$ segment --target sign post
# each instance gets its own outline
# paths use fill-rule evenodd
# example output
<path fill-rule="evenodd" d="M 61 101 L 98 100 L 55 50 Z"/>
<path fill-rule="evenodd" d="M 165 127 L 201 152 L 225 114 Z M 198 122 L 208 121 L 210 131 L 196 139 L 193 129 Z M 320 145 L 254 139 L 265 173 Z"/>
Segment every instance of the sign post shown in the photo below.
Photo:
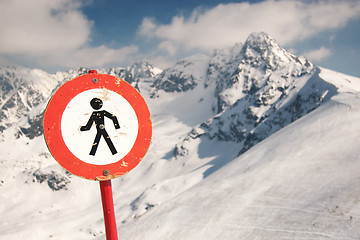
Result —
<path fill-rule="evenodd" d="M 152 132 L 152 124 L 149 110 L 142 96 L 128 83 L 111 75 L 98 74 L 94 69 L 87 74 L 81 75 L 63 84 L 53 95 L 48 104 L 44 114 L 44 137 L 50 152 L 56 161 L 68 171 L 75 175 L 89 180 L 100 181 L 100 184 L 107 240 L 117 240 L 117 233 L 112 194 L 111 180 L 127 173 L 139 164 L 149 148 Z"/>
<path fill-rule="evenodd" d="M 117 232 L 116 222 L 114 210 L 112 191 L 111 180 L 108 180 L 104 181 L 100 181 L 100 185 L 102 202 L 103 209 L 104 219 L 106 234 L 106 239 L 109 240 L 116 240 L 118 239 Z"/>

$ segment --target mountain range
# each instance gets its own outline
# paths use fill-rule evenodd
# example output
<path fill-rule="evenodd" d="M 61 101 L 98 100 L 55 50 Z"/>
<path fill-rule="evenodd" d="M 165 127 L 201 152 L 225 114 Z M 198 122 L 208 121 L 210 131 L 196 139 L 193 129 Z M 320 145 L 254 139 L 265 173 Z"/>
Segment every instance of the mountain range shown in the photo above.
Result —
<path fill-rule="evenodd" d="M 151 146 L 142 162 L 131 172 L 112 181 L 119 239 L 349 239 L 360 239 L 359 175 L 360 163 L 357 143 L 360 127 L 357 123 L 360 119 L 360 79 L 314 65 L 304 57 L 298 57 L 282 47 L 266 33 L 253 33 L 245 41 L 230 48 L 213 50 L 212 55 L 197 54 L 183 59 L 170 68 L 161 70 L 142 60 L 126 68 L 97 68 L 98 73 L 110 74 L 125 80 L 138 90 L 149 106 L 153 124 L 153 134 Z M 44 111 L 51 96 L 61 85 L 77 76 L 88 73 L 90 69 L 84 68 L 51 74 L 41 70 L 18 67 L 1 67 L 0 73 L 0 143 L 2 154 L 0 158 L 0 214 L 0 239 L 105 239 L 103 217 L 98 183 L 78 178 L 61 168 L 49 153 L 43 138 L 42 124 Z"/>

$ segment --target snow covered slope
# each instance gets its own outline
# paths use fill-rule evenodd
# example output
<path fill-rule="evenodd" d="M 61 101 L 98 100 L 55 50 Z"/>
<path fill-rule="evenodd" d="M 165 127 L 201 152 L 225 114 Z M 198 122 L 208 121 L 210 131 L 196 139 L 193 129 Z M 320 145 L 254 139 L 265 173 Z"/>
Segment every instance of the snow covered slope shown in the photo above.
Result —
<path fill-rule="evenodd" d="M 358 183 L 360 166 L 358 140 L 360 136 L 360 102 L 358 93 L 344 93 L 337 96 L 322 106 L 269 137 L 246 152 L 193 187 L 156 208 L 135 221 L 120 226 L 119 232 L 124 239 L 268 239 L 360 239 L 360 206 L 359 195 L 360 187 Z"/>
<path fill-rule="evenodd" d="M 357 141 L 360 128 L 357 123 L 360 119 L 360 79 L 315 66 L 304 58 L 291 54 L 265 33 L 251 34 L 244 44 L 239 43 L 228 49 L 217 49 L 212 56 L 194 55 L 182 60 L 173 67 L 162 71 L 145 62 L 140 62 L 126 68 L 98 69 L 99 73 L 111 74 L 124 79 L 138 89 L 149 105 L 153 123 L 153 138 L 149 151 L 139 166 L 125 176 L 112 181 L 119 239 L 352 239 L 360 239 L 359 188 L 357 184 L 359 163 Z M 52 92 L 64 82 L 89 70 L 84 68 L 54 75 L 40 71 L 21 68 L 1 68 L 0 73 L 1 98 L 0 121 L 0 201 L 0 239 L 105 239 L 99 188 L 98 183 L 80 179 L 68 173 L 53 160 L 46 147 L 41 132 L 43 111 Z"/>

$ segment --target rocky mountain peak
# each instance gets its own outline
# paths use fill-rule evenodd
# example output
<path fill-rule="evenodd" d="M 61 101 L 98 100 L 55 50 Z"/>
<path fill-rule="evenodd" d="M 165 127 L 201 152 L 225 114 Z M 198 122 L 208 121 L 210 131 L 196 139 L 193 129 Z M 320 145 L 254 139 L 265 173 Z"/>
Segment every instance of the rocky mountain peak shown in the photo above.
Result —
<path fill-rule="evenodd" d="M 286 67 L 290 64 L 295 66 L 300 72 L 305 69 L 313 67 L 311 63 L 304 58 L 300 58 L 291 53 L 280 46 L 277 42 L 267 34 L 262 32 L 260 33 L 254 33 L 249 36 L 246 41 L 241 51 L 242 59 L 241 64 L 247 64 L 253 67 L 255 67 L 265 72 L 269 70 L 273 71 L 280 68 Z"/>
<path fill-rule="evenodd" d="M 132 64 L 132 65 L 125 68 L 120 67 L 112 68 L 104 68 L 99 70 L 100 73 L 110 74 L 122 79 L 131 84 L 134 86 L 136 86 L 139 80 L 142 79 L 147 79 L 152 78 L 162 70 L 159 69 L 154 67 L 148 62 L 144 60 L 142 61 L 136 62 Z"/>
<path fill-rule="evenodd" d="M 255 50 L 259 49 L 258 50 L 258 52 L 262 52 L 270 47 L 275 48 L 280 48 L 280 47 L 277 42 L 266 33 L 262 32 L 258 32 L 260 33 L 253 33 L 249 35 L 244 44 L 244 47 L 247 48 L 251 48 Z"/>
<path fill-rule="evenodd" d="M 243 45 L 237 44 L 232 48 L 226 51 L 216 51 L 210 61 L 208 74 L 209 78 L 209 82 L 216 82 L 216 88 L 217 102 L 213 105 L 214 112 L 219 113 L 223 111 L 228 107 L 233 105 L 238 99 L 248 94 L 256 94 L 260 88 L 281 88 L 291 83 L 284 83 L 290 80 L 314 72 L 314 65 L 304 58 L 299 58 L 280 46 L 275 40 L 265 33 L 252 33 Z"/>
<path fill-rule="evenodd" d="M 12 125 L 19 122 L 19 119 L 30 116 L 30 112 L 42 104 L 46 100 L 62 79 L 62 76 L 57 74 L 53 75 L 37 69 L 30 69 L 19 67 L 5 67 L 0 69 L 0 87 L 1 85 L 0 94 L 0 133 Z"/>
<path fill-rule="evenodd" d="M 158 90 L 163 90 L 167 92 L 180 92 L 190 90 L 195 88 L 200 82 L 205 82 L 206 72 L 209 62 L 209 57 L 202 54 L 198 54 L 193 56 L 186 58 L 178 62 L 172 67 L 165 70 L 157 76 L 153 86 L 156 92 Z"/>
<path fill-rule="evenodd" d="M 156 77 L 154 76 L 161 72 L 161 70 L 157 68 L 156 68 L 147 61 L 145 60 L 137 62 L 136 62 L 131 65 L 131 66 L 126 68 L 127 70 L 127 71 L 131 72 L 134 77 L 137 78 L 144 78 Z"/>
<path fill-rule="evenodd" d="M 175 154 L 181 155 L 186 151 L 189 140 L 203 136 L 222 141 L 230 141 L 239 143 L 241 153 L 248 149 L 271 134 L 313 110 L 336 93 L 336 88 L 319 77 L 320 70 L 304 58 L 300 58 L 284 49 L 273 39 L 264 33 L 257 33 L 249 36 L 247 40 L 237 55 L 231 54 L 235 51 L 217 51 L 210 60 L 208 75 L 216 83 L 215 92 L 216 98 L 214 107 L 216 115 L 201 124 L 190 133 L 175 149 Z"/>

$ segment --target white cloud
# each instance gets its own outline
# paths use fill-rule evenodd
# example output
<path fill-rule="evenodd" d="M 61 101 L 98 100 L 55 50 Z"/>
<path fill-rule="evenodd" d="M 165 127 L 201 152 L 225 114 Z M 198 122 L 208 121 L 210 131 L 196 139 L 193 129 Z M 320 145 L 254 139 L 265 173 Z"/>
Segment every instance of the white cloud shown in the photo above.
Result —
<path fill-rule="evenodd" d="M 4 0 L 0 2 L 0 30 L 1 34 L 0 43 L 0 53 L 44 53 L 51 51 L 75 49 L 83 45 L 89 41 L 89 35 L 91 30 L 92 22 L 88 21 L 84 15 L 78 10 L 79 2 L 70 0 L 58 0 L 54 1 L 42 0 L 29 1 L 13 0 Z"/>
<path fill-rule="evenodd" d="M 122 47 L 124 48 L 116 49 L 109 48 L 105 46 L 100 46 L 98 47 L 86 47 L 72 50 L 71 53 L 67 52 L 60 52 L 60 51 L 55 54 L 39 57 L 38 62 L 43 66 L 49 66 L 56 65 L 68 68 L 81 67 L 96 67 L 108 65 L 113 65 L 117 66 L 121 63 L 131 61 L 130 56 L 135 55 L 138 51 L 138 47 L 134 46 Z"/>
<path fill-rule="evenodd" d="M 322 48 L 312 50 L 307 52 L 303 54 L 302 54 L 310 60 L 314 62 L 320 62 L 324 59 L 330 56 L 332 53 L 330 49 L 324 47 L 320 47 Z"/>
<path fill-rule="evenodd" d="M 284 45 L 307 39 L 323 31 L 343 27 L 349 20 L 360 16 L 360 1 L 291 1 L 283 0 L 279 1 L 269 0 L 255 4 L 243 3 L 221 4 L 214 8 L 205 11 L 195 10 L 190 18 L 186 18 L 183 16 L 174 16 L 170 24 L 157 24 L 153 18 L 144 18 L 143 22 L 140 28 L 139 34 L 144 37 L 159 39 L 160 43 L 164 41 L 171 42 L 173 46 L 179 49 L 188 50 L 200 49 L 205 50 L 230 46 L 237 42 L 244 42 L 246 38 L 250 33 L 263 31 L 269 34 Z"/>
<path fill-rule="evenodd" d="M 152 37 L 153 35 L 153 33 L 157 27 L 156 23 L 154 18 L 144 18 L 140 27 L 139 26 L 139 31 L 138 31 L 140 35 L 149 36 L 147 37 Z"/>
<path fill-rule="evenodd" d="M 189 52 L 201 50 L 207 51 L 230 46 L 237 42 L 244 42 L 250 33 L 263 31 L 269 34 L 284 45 L 308 39 L 324 31 L 341 28 L 351 20 L 360 16 L 360 1 L 343 1 L 329 0 L 319 1 L 281 0 L 268 0 L 256 4 L 242 3 L 221 4 L 211 9 L 195 9 L 190 17 L 179 15 L 173 17 L 170 23 L 164 24 L 158 23 L 155 18 L 144 18 L 137 32 L 144 39 L 151 39 L 150 44 L 157 43 L 158 48 L 148 53 L 147 57 L 164 66 Z M 42 67 L 48 69 L 71 68 L 80 66 L 95 67 L 127 64 L 145 56 L 140 56 L 138 46 L 126 46 L 119 49 L 115 49 L 105 46 L 91 46 L 91 35 L 93 23 L 83 13 L 81 9 L 84 5 L 94 0 L 0 0 L 0 64 Z M 326 51 L 322 50 L 317 56 L 326 56 Z"/>
<path fill-rule="evenodd" d="M 177 50 L 176 46 L 174 46 L 174 44 L 170 41 L 164 41 L 162 42 L 158 45 L 160 50 L 164 50 L 168 55 L 173 56 L 176 54 Z"/>
<path fill-rule="evenodd" d="M 91 0 L 36 0 L 32 1 L 14 0 L 0 0 L 0 30 L 1 34 L 0 41 L 0 64 L 15 65 L 19 64 L 27 66 L 45 66 L 47 69 L 52 68 L 71 68 L 79 66 L 98 67 L 108 64 L 115 63 L 119 64 L 129 58 L 137 52 L 138 48 L 134 46 L 130 46 L 119 49 L 112 49 L 105 46 L 93 47 L 90 46 L 90 38 L 93 22 L 88 19 L 79 8 Z"/>

